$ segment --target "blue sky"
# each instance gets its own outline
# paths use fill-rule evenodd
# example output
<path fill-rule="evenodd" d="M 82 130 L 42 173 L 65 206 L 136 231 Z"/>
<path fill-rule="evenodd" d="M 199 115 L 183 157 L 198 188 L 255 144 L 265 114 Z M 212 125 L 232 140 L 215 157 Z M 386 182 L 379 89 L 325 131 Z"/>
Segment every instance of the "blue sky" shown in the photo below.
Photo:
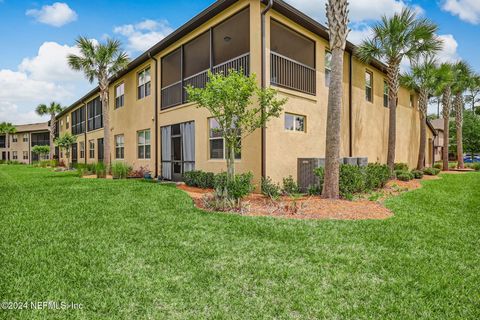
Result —
<path fill-rule="evenodd" d="M 0 52 L 0 121 L 19 123 L 42 121 L 33 111 L 38 104 L 48 102 L 54 99 L 67 106 L 94 86 L 83 79 L 82 75 L 69 70 L 65 58 L 67 54 L 75 52 L 74 41 L 79 34 L 101 41 L 107 37 L 119 38 L 132 57 L 136 56 L 190 19 L 213 2 L 213 0 L 189 0 L 162 1 L 144 0 L 129 1 L 123 0 L 109 1 L 105 0 L 97 1 L 71 0 L 43 1 L 0 0 L 0 40 L 2 44 Z M 352 31 L 350 37 L 351 41 L 357 42 L 369 35 L 371 24 L 383 14 L 390 15 L 406 6 L 413 6 L 420 15 L 428 17 L 439 25 L 439 34 L 445 41 L 445 47 L 439 58 L 443 60 L 465 59 L 480 73 L 480 66 L 476 40 L 480 29 L 480 0 L 350 0 L 350 16 Z M 294 6 L 321 22 L 325 21 L 324 14 L 325 0 L 287 0 Z"/>

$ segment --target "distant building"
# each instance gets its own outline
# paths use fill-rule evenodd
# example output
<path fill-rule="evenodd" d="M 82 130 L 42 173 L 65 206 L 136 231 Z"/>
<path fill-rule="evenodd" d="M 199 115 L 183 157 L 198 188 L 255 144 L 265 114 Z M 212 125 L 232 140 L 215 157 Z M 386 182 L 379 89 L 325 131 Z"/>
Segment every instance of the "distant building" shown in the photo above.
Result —
<path fill-rule="evenodd" d="M 433 128 L 437 131 L 437 135 L 434 140 L 434 160 L 435 162 L 444 160 L 443 159 L 443 154 L 444 132 L 444 120 L 442 119 L 436 119 L 431 121 Z"/>
<path fill-rule="evenodd" d="M 27 164 L 40 160 L 37 154 L 32 153 L 32 147 L 39 145 L 50 145 L 50 138 L 48 122 L 44 123 L 40 123 L 21 125 L 15 126 L 17 130 L 15 134 L 6 134 L 0 135 L 0 160 L 7 160 L 16 161 Z"/>

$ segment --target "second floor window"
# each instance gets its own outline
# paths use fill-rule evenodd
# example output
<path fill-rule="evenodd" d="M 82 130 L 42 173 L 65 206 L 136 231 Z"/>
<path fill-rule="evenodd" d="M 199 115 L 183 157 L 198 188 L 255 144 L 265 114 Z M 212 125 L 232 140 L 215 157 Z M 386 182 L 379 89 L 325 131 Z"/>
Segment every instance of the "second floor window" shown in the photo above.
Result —
<path fill-rule="evenodd" d="M 383 101 L 384 107 L 388 108 L 389 106 L 389 89 L 387 81 L 384 81 L 384 86 Z"/>
<path fill-rule="evenodd" d="M 140 159 L 150 159 L 151 155 L 150 136 L 150 130 L 145 130 L 137 132 L 138 157 Z"/>
<path fill-rule="evenodd" d="M 94 159 L 95 157 L 95 142 L 94 140 L 90 140 L 89 143 L 89 157 L 90 159 Z"/>
<path fill-rule="evenodd" d="M 103 122 L 102 105 L 100 99 L 100 97 L 97 97 L 97 98 L 87 103 L 88 123 L 88 131 L 91 131 L 99 129 L 103 127 Z"/>
<path fill-rule="evenodd" d="M 366 100 L 369 102 L 373 102 L 373 76 L 372 72 L 368 71 L 366 71 L 365 76 L 365 86 Z"/>
<path fill-rule="evenodd" d="M 116 135 L 115 138 L 115 158 L 118 159 L 124 159 L 124 135 Z"/>
<path fill-rule="evenodd" d="M 330 84 L 331 75 L 331 71 L 332 53 L 329 51 L 325 51 L 325 84 L 328 88 Z"/>
<path fill-rule="evenodd" d="M 119 108 L 124 106 L 124 91 L 125 85 L 123 82 L 115 87 L 115 108 Z"/>
<path fill-rule="evenodd" d="M 12 142 L 17 142 L 18 141 L 18 137 L 15 133 L 13 136 L 12 134 Z"/>
<path fill-rule="evenodd" d="M 138 73 L 138 99 L 142 99 L 150 95 L 151 89 L 151 81 L 150 68 L 146 68 L 146 69 Z"/>
<path fill-rule="evenodd" d="M 415 99 L 414 95 L 410 95 L 410 103 L 409 103 L 411 108 L 414 108 L 415 106 Z"/>
<path fill-rule="evenodd" d="M 66 129 L 69 129 L 69 116 L 67 116 L 66 119 Z"/>
<path fill-rule="evenodd" d="M 28 134 L 23 134 L 23 142 L 28 142 Z"/>
<path fill-rule="evenodd" d="M 75 135 L 81 134 L 85 132 L 85 116 L 86 118 L 85 111 L 85 107 L 82 107 L 71 113 L 72 119 L 72 134 Z"/>

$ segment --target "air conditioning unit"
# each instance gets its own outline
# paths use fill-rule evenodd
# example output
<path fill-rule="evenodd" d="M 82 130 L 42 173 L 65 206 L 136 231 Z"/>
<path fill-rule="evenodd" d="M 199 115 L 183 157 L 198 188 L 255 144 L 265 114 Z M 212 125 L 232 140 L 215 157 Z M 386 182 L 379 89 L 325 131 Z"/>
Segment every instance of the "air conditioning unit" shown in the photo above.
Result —
<path fill-rule="evenodd" d="M 325 166 L 325 158 L 297 158 L 297 182 L 301 192 L 307 192 L 310 186 L 318 185 L 320 180 L 315 176 L 314 171 L 316 168 Z"/>

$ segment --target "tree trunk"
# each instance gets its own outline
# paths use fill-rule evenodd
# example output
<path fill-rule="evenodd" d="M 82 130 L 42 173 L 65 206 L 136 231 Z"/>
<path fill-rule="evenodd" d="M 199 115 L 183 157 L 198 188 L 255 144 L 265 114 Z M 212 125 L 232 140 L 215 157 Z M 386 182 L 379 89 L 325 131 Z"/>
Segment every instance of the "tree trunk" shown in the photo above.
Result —
<path fill-rule="evenodd" d="M 235 177 L 235 146 L 233 145 L 229 145 L 227 149 L 228 150 L 227 161 L 227 179 L 230 181 L 234 179 Z"/>
<path fill-rule="evenodd" d="M 394 169 L 396 148 L 396 115 L 398 99 L 399 84 L 400 66 L 400 61 L 393 60 L 389 62 L 388 72 L 387 73 L 389 85 L 389 126 L 388 143 L 387 164 L 392 171 Z"/>
<path fill-rule="evenodd" d="M 49 129 L 50 135 L 50 152 L 49 157 L 50 155 L 50 160 L 53 160 L 55 151 L 54 153 L 55 148 L 54 144 L 55 134 L 55 128 L 56 124 L 55 119 L 55 114 L 51 114 L 50 125 Z"/>
<path fill-rule="evenodd" d="M 111 163 L 110 144 L 110 136 L 109 113 L 109 107 L 108 86 L 108 82 L 103 81 L 100 85 L 100 91 L 101 89 L 100 95 L 102 106 L 103 121 L 104 143 L 104 157 L 103 161 L 108 171 L 108 167 L 109 167 Z"/>
<path fill-rule="evenodd" d="M 451 106 L 451 89 L 452 88 L 448 87 L 444 90 L 442 100 L 443 110 L 442 110 L 444 122 L 444 131 L 443 152 L 443 171 L 449 171 L 449 122 Z"/>
<path fill-rule="evenodd" d="M 428 99 L 428 94 L 425 90 L 421 90 L 419 99 L 420 123 L 420 137 L 419 150 L 417 166 L 417 170 L 423 170 L 425 165 L 425 156 L 426 142 L 427 120 L 426 115 L 427 117 Z"/>
<path fill-rule="evenodd" d="M 456 131 L 457 153 L 457 160 L 458 164 L 457 165 L 458 169 L 464 169 L 463 146 L 463 97 L 462 92 L 456 95 L 455 99 L 456 121 Z"/>
<path fill-rule="evenodd" d="M 343 69 L 344 53 L 348 31 L 348 4 L 347 0 L 329 0 L 326 6 L 326 10 L 329 28 L 330 46 L 332 53 L 331 79 L 329 89 L 327 119 L 325 173 L 322 197 L 328 199 L 338 199 L 340 196 L 339 188 L 340 166 L 339 160 L 340 156 L 341 130 L 341 114 L 343 98 Z"/>

